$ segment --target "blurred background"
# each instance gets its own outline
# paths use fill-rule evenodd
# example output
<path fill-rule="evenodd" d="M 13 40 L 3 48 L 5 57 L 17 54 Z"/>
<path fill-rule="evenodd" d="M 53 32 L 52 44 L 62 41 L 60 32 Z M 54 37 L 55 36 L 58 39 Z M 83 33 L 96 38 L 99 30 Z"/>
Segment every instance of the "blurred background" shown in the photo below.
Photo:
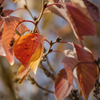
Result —
<path fill-rule="evenodd" d="M 0 57 L 0 100 L 56 100 L 54 95 L 53 93 L 49 93 L 45 91 L 44 91 L 36 86 L 31 84 L 29 80 L 25 79 L 22 83 L 23 84 L 17 84 L 17 82 L 16 75 L 18 70 L 21 65 L 21 64 L 15 57 L 15 62 L 13 66 L 11 66 L 7 60 L 3 57 Z M 54 41 L 58 36 L 62 37 L 63 41 L 67 41 L 79 44 L 79 43 L 74 34 L 70 26 L 65 20 L 58 16 L 52 13 L 45 13 L 42 18 L 38 26 L 40 33 L 40 34 L 44 35 L 47 40 L 50 41 L 50 40 Z M 93 53 L 94 58 L 97 59 L 100 57 L 100 25 L 96 23 L 97 32 L 97 36 L 93 36 L 84 37 L 84 38 L 83 42 L 85 46 L 89 48 Z M 62 57 L 63 59 L 64 55 L 60 53 L 50 53 L 48 56 L 49 65 L 47 62 L 43 62 L 43 64 L 49 71 L 49 66 L 51 66 L 55 73 L 57 75 L 59 71 L 63 68 L 62 61 Z M 30 74 L 36 81 L 39 85 L 49 90 L 54 91 L 54 81 L 50 78 L 48 78 L 40 68 L 38 68 L 37 73 L 35 76 L 32 70 L 30 73 Z M 38 16 L 41 10 L 41 8 L 42 0 L 27 0 L 28 6 L 33 16 Z M 23 8 L 25 3 L 25 1 L 23 0 L 19 0 L 19 2 L 15 3 L 14 3 L 10 0 L 5 0 L 4 7 L 6 9 L 12 9 L 14 10 L 18 8 Z M 11 16 L 15 16 L 20 17 L 27 20 L 33 20 L 29 14 L 26 10 L 19 10 L 12 13 Z M 56 44 L 51 47 L 55 50 L 59 50 L 72 49 L 72 48 L 70 45 L 66 44 Z M 100 0 L 89 0 L 91 1 L 97 5 L 100 10 Z M 34 27 L 34 25 L 30 23 L 25 23 L 25 24 L 31 31 Z M 88 100 L 97 100 L 91 95 L 93 95 L 92 91 L 91 93 Z M 44 45 L 46 49 L 47 51 L 49 47 L 48 43 L 44 42 L 46 43 Z M 77 88 L 75 82 L 74 84 L 74 88 Z M 69 98 L 64 99 L 67 100 L 69 100 Z M 69 3 L 69 0 L 65 0 L 68 1 Z M 82 100 L 82 98 L 80 99 Z"/>

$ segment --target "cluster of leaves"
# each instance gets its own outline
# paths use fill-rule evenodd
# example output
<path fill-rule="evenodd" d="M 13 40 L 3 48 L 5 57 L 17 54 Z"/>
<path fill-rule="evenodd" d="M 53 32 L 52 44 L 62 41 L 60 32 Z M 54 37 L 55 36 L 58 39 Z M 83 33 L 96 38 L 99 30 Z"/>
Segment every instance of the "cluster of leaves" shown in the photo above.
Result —
<path fill-rule="evenodd" d="M 90 93 L 94 86 L 95 82 L 97 78 L 97 67 L 94 61 L 96 61 L 95 60 L 91 51 L 87 48 L 86 48 L 82 42 L 83 36 L 95 36 L 96 34 L 96 30 L 94 21 L 100 23 L 99 16 L 99 12 L 98 8 L 94 4 L 87 0 L 71 0 L 71 2 L 67 2 L 67 3 L 63 0 L 48 0 L 48 3 L 44 5 L 43 6 L 42 12 L 39 17 L 36 18 L 35 22 L 29 21 L 27 22 L 32 22 L 35 26 L 35 30 L 34 28 L 33 32 L 29 32 L 29 34 L 23 35 L 26 31 L 30 30 L 24 25 L 21 23 L 27 21 L 17 17 L 13 16 L 9 16 L 9 14 L 13 12 L 13 10 L 3 9 L 3 4 L 5 0 L 0 0 L 0 16 L 1 14 L 0 23 L 1 30 L 0 33 L 0 54 L 1 56 L 5 56 L 11 65 L 14 63 L 14 55 L 22 64 L 18 71 L 17 76 L 20 80 L 23 80 L 29 73 L 31 68 L 36 75 L 37 68 L 41 60 L 44 50 L 44 41 L 47 41 L 43 35 L 40 35 L 39 30 L 36 28 L 38 23 L 41 18 L 41 16 L 49 10 L 49 12 L 52 12 L 60 16 L 66 20 L 71 26 L 77 39 L 79 40 L 80 44 L 80 45 L 69 42 L 69 44 L 73 46 L 73 50 L 65 50 L 61 52 L 66 56 L 62 59 L 62 63 L 64 67 L 58 74 L 56 77 L 54 86 L 55 90 L 54 93 L 57 99 L 58 100 L 62 100 L 70 94 L 74 86 L 73 85 L 73 78 L 75 79 L 78 89 L 80 95 L 82 95 L 83 93 L 84 100 L 87 100 Z"/>

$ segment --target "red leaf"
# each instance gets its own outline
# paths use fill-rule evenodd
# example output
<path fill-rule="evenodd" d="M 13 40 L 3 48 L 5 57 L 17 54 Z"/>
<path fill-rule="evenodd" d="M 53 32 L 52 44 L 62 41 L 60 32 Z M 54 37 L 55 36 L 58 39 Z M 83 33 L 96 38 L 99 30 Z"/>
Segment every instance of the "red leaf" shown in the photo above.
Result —
<path fill-rule="evenodd" d="M 4 16 L 7 16 L 13 12 L 13 10 L 5 9 L 3 10 Z"/>
<path fill-rule="evenodd" d="M 89 1 L 85 0 L 84 2 L 91 16 L 96 22 L 100 22 L 99 15 L 99 10 L 97 6 Z"/>
<path fill-rule="evenodd" d="M 15 30 L 15 29 L 17 25 L 21 20 L 22 22 L 22 19 L 17 17 L 9 16 L 11 17 L 6 17 L 4 23 L 4 28 L 3 32 L 2 39 L 3 46 L 6 52 L 7 47 L 8 47 L 10 42 L 12 38 L 15 33 L 14 34 Z"/>
<path fill-rule="evenodd" d="M 75 35 L 79 40 L 81 43 L 82 45 L 82 41 L 80 40 L 82 40 L 82 36 L 92 36 L 96 35 L 96 31 L 93 21 L 85 15 L 79 10 L 77 8 L 73 3 L 66 3 L 67 11 L 67 13 L 70 19 L 69 23 L 70 23 L 74 31 Z"/>
<path fill-rule="evenodd" d="M 67 73 L 66 73 L 65 69 L 62 69 L 58 75 L 57 76 L 55 82 L 55 86 L 54 84 L 55 88 L 55 91 L 54 92 L 57 99 L 58 100 L 62 100 L 69 95 L 73 87 L 73 85 L 71 84 L 69 84 L 68 79 Z"/>
<path fill-rule="evenodd" d="M 84 98 L 84 100 L 87 100 L 89 95 L 89 94 L 93 88 L 97 77 L 97 68 L 95 63 L 93 63 L 94 61 L 93 55 L 92 55 L 91 51 L 86 48 L 82 48 L 79 46 L 75 44 L 74 45 L 79 61 L 80 59 L 80 62 L 85 62 L 80 64 L 79 64 L 77 68 L 77 75 L 80 83 L 81 89 L 82 87 L 82 91 Z"/>
<path fill-rule="evenodd" d="M 6 0 L 0 0 L 1 6 L 3 6 L 3 5 L 5 1 Z"/>
<path fill-rule="evenodd" d="M 63 57 L 62 63 L 67 73 L 68 79 L 69 84 L 73 84 L 73 70 L 79 62 L 79 60 L 71 57 L 65 57 L 64 59 Z"/>

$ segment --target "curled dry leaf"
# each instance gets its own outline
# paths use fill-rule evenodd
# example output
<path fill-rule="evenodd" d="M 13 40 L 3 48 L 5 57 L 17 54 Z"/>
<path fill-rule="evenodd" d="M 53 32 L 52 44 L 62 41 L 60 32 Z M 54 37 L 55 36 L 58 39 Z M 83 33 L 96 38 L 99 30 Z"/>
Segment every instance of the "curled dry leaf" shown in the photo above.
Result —
<path fill-rule="evenodd" d="M 18 72 L 18 78 L 20 78 L 24 77 L 28 70 L 29 72 L 30 68 L 34 71 L 35 75 L 36 74 L 37 68 L 40 61 L 43 53 L 44 43 L 44 37 L 38 33 L 32 34 L 34 33 L 28 33 L 30 34 L 26 34 L 25 36 L 22 36 L 15 42 L 13 47 L 14 53 L 16 57 L 23 65 Z M 24 66 L 25 68 L 22 67 Z M 28 69 L 29 67 L 29 71 Z"/>
<path fill-rule="evenodd" d="M 78 45 L 74 44 L 74 46 L 78 59 L 81 63 L 77 66 L 77 74 L 81 88 L 82 88 L 82 92 L 84 97 L 84 100 L 87 100 L 90 93 L 94 86 L 97 76 L 97 68 L 95 63 L 93 63 L 94 61 L 94 59 L 91 51 L 85 47 L 86 48 L 82 48 Z"/>
<path fill-rule="evenodd" d="M 56 76 L 55 84 L 54 85 L 55 89 L 54 93 L 57 99 L 58 100 L 62 100 L 69 95 L 73 87 L 73 85 L 71 84 L 69 84 L 68 79 L 67 73 L 66 73 L 65 69 L 63 69 L 59 72 L 61 73 L 57 73 L 59 74 Z"/>

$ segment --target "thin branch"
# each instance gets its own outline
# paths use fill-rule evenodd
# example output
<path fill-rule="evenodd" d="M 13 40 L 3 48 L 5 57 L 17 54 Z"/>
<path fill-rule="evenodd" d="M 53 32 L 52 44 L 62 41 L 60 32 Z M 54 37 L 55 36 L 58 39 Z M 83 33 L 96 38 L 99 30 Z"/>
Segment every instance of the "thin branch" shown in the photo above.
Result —
<path fill-rule="evenodd" d="M 56 74 L 52 67 L 51 66 L 50 62 L 49 61 L 48 57 L 46 57 L 46 60 L 50 70 L 54 73 L 55 76 Z"/>
<path fill-rule="evenodd" d="M 31 81 L 31 84 L 34 84 L 41 89 L 50 93 L 54 93 L 54 92 L 42 87 L 36 82 L 34 78 L 32 78 L 29 74 L 28 79 L 29 80 Z"/>
<path fill-rule="evenodd" d="M 42 63 L 43 62 L 41 62 L 39 67 L 43 70 L 47 77 L 50 77 L 54 82 L 55 78 L 55 75 L 51 73 L 51 72 L 46 69 Z"/>
<path fill-rule="evenodd" d="M 33 32 L 34 32 L 39 22 L 40 21 L 44 11 L 45 7 L 44 8 L 45 0 L 42 0 L 42 7 L 41 12 L 37 20 L 35 20 L 35 24 L 36 24 L 33 30 Z"/>
<path fill-rule="evenodd" d="M 29 13 L 33 20 L 35 21 L 35 20 L 32 14 L 29 9 L 27 4 L 27 0 L 25 0 L 26 5 L 24 5 L 24 7 Z"/>

